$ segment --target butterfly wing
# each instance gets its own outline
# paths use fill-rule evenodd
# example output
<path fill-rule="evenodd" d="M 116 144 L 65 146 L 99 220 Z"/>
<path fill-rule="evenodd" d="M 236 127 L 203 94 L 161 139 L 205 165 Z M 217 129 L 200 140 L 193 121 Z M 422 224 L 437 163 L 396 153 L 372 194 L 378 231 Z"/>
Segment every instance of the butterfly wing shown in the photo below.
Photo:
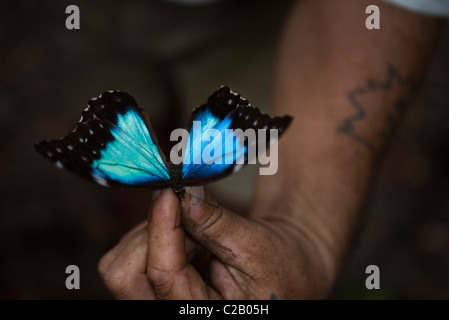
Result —
<path fill-rule="evenodd" d="M 258 129 L 264 129 L 269 133 L 269 129 L 278 129 L 279 137 L 289 125 L 292 119 L 290 116 L 278 117 L 273 118 L 263 113 L 257 108 L 251 106 L 248 101 L 232 91 L 227 87 L 222 87 L 210 96 L 207 103 L 194 110 L 189 127 L 189 136 L 187 142 L 187 146 L 181 170 L 181 174 L 184 185 L 197 185 L 216 180 L 241 170 L 248 162 L 248 141 L 242 136 L 243 142 L 234 135 L 231 130 L 241 129 L 244 133 L 247 129 L 254 129 L 256 133 Z M 203 142 L 202 135 L 212 129 L 219 134 L 220 139 L 207 139 Z M 194 129 L 195 123 L 199 124 L 198 120 L 201 125 L 201 135 L 194 135 Z M 266 134 L 266 144 L 269 148 L 270 140 L 270 135 Z M 204 152 L 206 147 L 214 152 Z"/>
<path fill-rule="evenodd" d="M 65 168 L 85 178 L 105 186 L 122 186 L 147 189 L 156 189 L 168 186 L 170 178 L 165 159 L 158 145 L 149 123 L 144 117 L 142 111 L 137 105 L 133 97 L 127 93 L 118 91 L 108 91 L 96 98 L 91 99 L 84 110 L 75 130 L 59 140 L 42 141 L 35 145 L 38 152 L 61 168 Z"/>

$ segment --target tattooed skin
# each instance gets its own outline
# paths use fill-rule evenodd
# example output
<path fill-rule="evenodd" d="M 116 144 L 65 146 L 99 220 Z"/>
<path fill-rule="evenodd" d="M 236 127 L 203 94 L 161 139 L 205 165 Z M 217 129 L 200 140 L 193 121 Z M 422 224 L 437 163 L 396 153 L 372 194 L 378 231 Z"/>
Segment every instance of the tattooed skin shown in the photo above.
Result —
<path fill-rule="evenodd" d="M 337 127 L 337 131 L 348 136 L 355 141 L 366 148 L 376 157 L 380 153 L 385 142 L 392 133 L 396 125 L 404 114 L 409 101 L 410 94 L 414 88 L 413 80 L 411 76 L 403 77 L 394 66 L 388 65 L 387 72 L 385 80 L 367 80 L 365 85 L 352 90 L 347 93 L 347 97 L 355 112 L 344 119 L 341 124 Z M 389 104 L 387 114 L 382 115 L 383 119 L 378 119 L 380 113 L 372 109 L 377 106 L 371 102 L 374 95 L 382 95 L 384 101 Z"/>

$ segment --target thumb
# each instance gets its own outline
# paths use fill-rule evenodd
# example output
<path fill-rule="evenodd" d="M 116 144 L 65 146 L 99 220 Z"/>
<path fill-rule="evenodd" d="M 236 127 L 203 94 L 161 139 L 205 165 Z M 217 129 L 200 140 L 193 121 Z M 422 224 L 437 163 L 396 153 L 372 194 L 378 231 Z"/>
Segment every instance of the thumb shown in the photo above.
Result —
<path fill-rule="evenodd" d="M 187 189 L 182 201 L 181 212 L 182 225 L 188 234 L 216 257 L 224 263 L 235 265 L 244 262 L 246 249 L 257 240 L 251 237 L 255 233 L 251 231 L 257 227 L 256 223 L 226 209 L 217 203 L 215 199 L 206 192 L 202 186 Z"/>

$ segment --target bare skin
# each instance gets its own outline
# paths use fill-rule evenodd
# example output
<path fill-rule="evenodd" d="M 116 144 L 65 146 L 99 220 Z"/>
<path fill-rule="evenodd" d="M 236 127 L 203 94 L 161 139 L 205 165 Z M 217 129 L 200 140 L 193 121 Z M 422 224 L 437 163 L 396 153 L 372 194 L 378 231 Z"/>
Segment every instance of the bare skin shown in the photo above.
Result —
<path fill-rule="evenodd" d="M 180 203 L 171 189 L 155 193 L 147 220 L 125 235 L 118 245 L 106 254 L 99 263 L 99 271 L 107 286 L 116 297 L 122 299 L 276 299 L 325 298 L 334 284 L 368 187 L 385 147 L 404 114 L 414 88 L 420 81 L 438 34 L 439 22 L 434 19 L 407 12 L 387 4 L 377 3 L 381 12 L 381 29 L 369 31 L 365 28 L 365 9 L 371 1 L 332 0 L 304 0 L 293 7 L 284 32 L 278 58 L 274 92 L 273 115 L 291 114 L 295 120 L 279 142 L 279 171 L 275 176 L 260 176 L 255 187 L 253 206 L 249 217 L 243 217 L 220 206 L 200 187 L 191 188 Z"/>

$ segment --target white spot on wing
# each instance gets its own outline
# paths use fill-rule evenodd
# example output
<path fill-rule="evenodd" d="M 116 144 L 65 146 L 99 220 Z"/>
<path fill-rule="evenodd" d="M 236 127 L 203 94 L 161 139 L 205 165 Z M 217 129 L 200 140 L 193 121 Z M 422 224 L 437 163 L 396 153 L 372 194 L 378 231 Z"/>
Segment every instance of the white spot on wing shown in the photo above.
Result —
<path fill-rule="evenodd" d="M 56 168 L 57 167 L 60 169 L 64 168 L 63 167 L 63 165 L 61 161 L 56 161 L 55 166 L 56 164 Z"/>
<path fill-rule="evenodd" d="M 99 175 L 95 173 L 92 176 L 96 183 L 97 183 L 103 186 L 108 187 L 109 187 L 107 180 L 102 177 Z"/>

